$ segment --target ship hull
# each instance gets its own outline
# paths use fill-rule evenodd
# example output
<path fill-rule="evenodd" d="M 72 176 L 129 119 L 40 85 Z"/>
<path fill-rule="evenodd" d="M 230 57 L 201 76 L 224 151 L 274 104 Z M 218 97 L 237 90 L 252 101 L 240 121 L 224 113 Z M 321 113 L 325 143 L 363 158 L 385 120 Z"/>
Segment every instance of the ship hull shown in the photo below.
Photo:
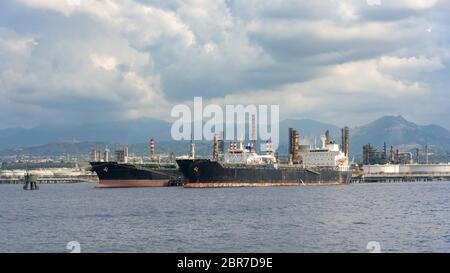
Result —
<path fill-rule="evenodd" d="M 177 169 L 159 169 L 155 170 L 151 169 L 141 168 L 131 164 L 124 164 L 113 162 L 91 162 L 91 170 L 96 173 L 99 179 L 99 182 L 96 187 L 99 188 L 126 188 L 159 187 L 165 187 L 179 184 L 177 180 L 180 180 L 181 175 Z"/>
<path fill-rule="evenodd" d="M 199 159 L 200 160 L 184 159 L 182 160 L 177 160 L 180 170 L 183 174 L 185 180 L 184 184 L 186 188 L 200 188 L 211 187 L 215 188 L 222 187 L 256 187 L 279 186 L 297 186 L 320 185 L 342 185 L 350 182 L 351 176 L 351 172 L 344 172 L 329 168 L 325 168 L 314 170 L 310 170 L 302 167 L 272 168 L 257 166 L 225 167 L 215 161 Z"/>
<path fill-rule="evenodd" d="M 138 188 L 147 187 L 165 187 L 169 186 L 169 179 L 151 180 L 146 180 L 142 179 L 142 180 L 127 179 L 123 180 L 119 179 L 116 179 L 112 180 L 99 180 L 99 184 L 95 187 L 100 188 L 133 188 L 140 187 Z"/>

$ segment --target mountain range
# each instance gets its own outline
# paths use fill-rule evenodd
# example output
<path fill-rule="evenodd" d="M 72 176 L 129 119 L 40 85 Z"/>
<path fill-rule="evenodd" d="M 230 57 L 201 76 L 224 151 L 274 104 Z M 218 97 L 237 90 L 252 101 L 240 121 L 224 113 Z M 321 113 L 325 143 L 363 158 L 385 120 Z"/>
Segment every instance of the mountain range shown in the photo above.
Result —
<path fill-rule="evenodd" d="M 51 155 L 68 153 L 72 154 L 85 153 L 95 147 L 103 147 L 107 145 L 112 149 L 125 145 L 130 145 L 130 151 L 146 153 L 148 149 L 147 144 L 149 139 L 153 138 L 157 141 L 160 151 L 187 151 L 187 142 L 174 142 L 170 137 L 171 123 L 153 119 L 136 119 L 136 120 L 90 123 L 79 125 L 65 125 L 41 126 L 29 129 L 21 128 L 0 129 L 0 155 L 7 155 L 25 153 L 36 155 L 42 154 Z M 385 140 L 388 145 L 393 145 L 405 150 L 416 148 L 422 148 L 427 144 L 435 150 L 450 151 L 450 131 L 437 125 L 418 125 L 400 116 L 384 116 L 366 125 L 350 128 L 350 148 L 352 156 L 361 154 L 362 145 L 371 143 L 381 148 Z M 288 136 L 288 128 L 292 127 L 299 130 L 303 142 L 313 144 L 315 137 L 320 144 L 320 135 L 329 129 L 331 137 L 340 144 L 340 128 L 337 126 L 308 119 L 295 120 L 289 119 L 280 122 L 280 152 L 287 150 Z M 204 143 L 204 146 L 209 148 L 210 144 Z"/>

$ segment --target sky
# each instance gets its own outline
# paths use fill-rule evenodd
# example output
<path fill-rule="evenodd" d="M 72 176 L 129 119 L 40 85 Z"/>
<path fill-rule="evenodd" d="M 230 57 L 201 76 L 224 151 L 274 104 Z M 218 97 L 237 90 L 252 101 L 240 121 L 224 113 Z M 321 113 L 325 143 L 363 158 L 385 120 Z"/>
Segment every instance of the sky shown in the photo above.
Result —
<path fill-rule="evenodd" d="M 296 0 L 172 0 L 0 0 L 0 128 L 34 126 L 48 124 L 89 122 L 152 117 L 167 120 L 174 104 L 192 104 L 194 96 L 201 96 L 206 104 L 280 104 L 280 118 L 308 118 L 330 123 L 353 126 L 364 124 L 384 115 L 400 115 L 419 124 L 437 124 L 450 129 L 450 0 Z"/>

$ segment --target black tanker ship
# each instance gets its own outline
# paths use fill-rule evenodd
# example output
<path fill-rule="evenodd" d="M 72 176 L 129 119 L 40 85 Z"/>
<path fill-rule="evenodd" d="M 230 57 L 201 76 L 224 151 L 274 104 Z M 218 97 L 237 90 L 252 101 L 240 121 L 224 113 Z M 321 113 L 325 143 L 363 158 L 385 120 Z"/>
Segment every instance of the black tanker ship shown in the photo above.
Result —
<path fill-rule="evenodd" d="M 205 159 L 179 159 L 177 163 L 185 179 L 185 187 L 193 188 L 214 187 L 241 187 L 248 186 L 252 187 L 261 186 L 290 186 L 313 185 L 336 185 L 349 183 L 351 178 L 351 171 L 342 171 L 332 168 L 321 167 L 312 169 L 299 166 L 289 166 L 289 165 L 274 167 L 276 166 L 228 166 L 216 161 Z"/>
<path fill-rule="evenodd" d="M 322 137 L 322 147 L 313 149 L 308 145 L 301 146 L 298 132 L 290 128 L 289 133 L 289 162 L 282 163 L 276 158 L 272 150 L 272 144 L 268 140 L 265 155 L 259 155 L 254 148 L 255 144 L 250 144 L 244 147 L 242 141 L 238 143 L 231 143 L 227 152 L 223 148 L 223 141 L 215 139 L 214 146 L 213 159 L 197 159 L 193 157 L 185 159 L 177 159 L 178 166 L 185 179 L 184 186 L 191 188 L 213 187 L 278 186 L 323 185 L 337 185 L 350 183 L 352 174 L 348 166 L 348 129 L 343 130 L 343 142 L 341 151 L 338 144 L 330 141 L 328 130 Z"/>
<path fill-rule="evenodd" d="M 181 174 L 174 164 L 170 165 L 140 164 L 132 164 L 113 162 L 91 162 L 91 170 L 95 172 L 99 179 L 99 183 L 96 187 L 103 188 L 141 187 L 155 187 L 178 186 L 182 185 L 182 176 Z"/>

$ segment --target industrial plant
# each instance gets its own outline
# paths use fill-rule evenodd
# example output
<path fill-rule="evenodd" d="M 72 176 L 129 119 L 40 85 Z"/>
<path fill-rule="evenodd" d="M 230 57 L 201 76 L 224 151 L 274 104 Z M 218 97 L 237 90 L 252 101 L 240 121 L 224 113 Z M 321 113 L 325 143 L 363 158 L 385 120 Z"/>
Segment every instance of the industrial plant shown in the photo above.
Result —
<path fill-rule="evenodd" d="M 362 150 L 363 156 L 362 174 L 354 175 L 354 182 L 404 182 L 427 181 L 448 181 L 450 178 L 450 164 L 446 163 L 434 164 L 430 164 L 429 159 L 429 146 L 425 145 L 422 157 L 419 148 L 415 148 L 414 152 L 403 152 L 391 145 L 388 154 L 387 144 L 385 141 L 382 150 L 378 150 L 374 145 L 370 144 L 364 145 Z"/>

